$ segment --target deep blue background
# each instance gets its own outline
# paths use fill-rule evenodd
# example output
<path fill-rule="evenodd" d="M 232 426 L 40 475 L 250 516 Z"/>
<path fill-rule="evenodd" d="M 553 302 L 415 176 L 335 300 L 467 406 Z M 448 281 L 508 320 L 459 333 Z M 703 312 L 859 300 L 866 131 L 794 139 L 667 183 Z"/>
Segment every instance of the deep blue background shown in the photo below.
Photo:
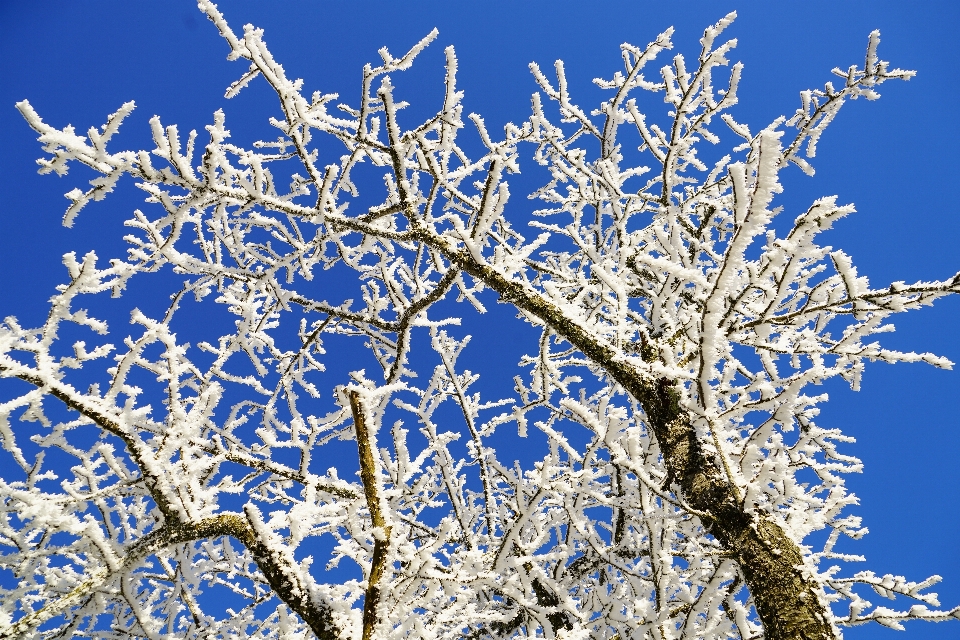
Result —
<path fill-rule="evenodd" d="M 798 107 L 798 90 L 823 85 L 832 67 L 861 63 L 869 30 L 882 31 L 881 58 L 919 73 L 911 82 L 884 84 L 880 102 L 857 101 L 846 106 L 819 145 L 815 178 L 787 171 L 782 198 L 790 219 L 818 196 L 836 194 L 859 210 L 823 240 L 852 254 L 860 272 L 880 287 L 894 280 L 942 279 L 960 270 L 957 171 L 960 167 L 960 65 L 956 37 L 960 6 L 957 2 L 746 2 L 555 1 L 499 2 L 224 2 L 219 7 L 237 33 L 247 21 L 265 29 L 267 43 L 290 77 L 304 77 L 306 91 L 339 92 L 344 100 L 355 105 L 362 63 L 379 60 L 376 50 L 386 44 L 397 56 L 436 25 L 441 35 L 411 71 L 394 79 L 415 109 L 435 110 L 442 91 L 442 48 L 455 44 L 467 110 L 482 114 L 491 130 L 526 117 L 534 84 L 525 65 L 535 60 L 548 72 L 554 59 L 564 58 L 573 94 L 588 109 L 597 101 L 589 80 L 595 76 L 609 77 L 620 65 L 618 46 L 623 40 L 642 46 L 671 24 L 676 27 L 675 50 L 695 58 L 703 28 L 735 8 L 740 17 L 727 33 L 741 41 L 732 57 L 746 63 L 735 116 L 754 130 Z M 276 112 L 262 80 L 231 103 L 223 99 L 224 89 L 246 68 L 226 61 L 227 46 L 190 0 L 58 2 L 4 0 L 0 10 L 0 317 L 16 314 L 25 325 L 40 322 L 54 286 L 63 280 L 62 253 L 96 248 L 101 258 L 124 255 L 122 222 L 139 200 L 131 188 L 83 210 L 73 230 L 59 225 L 67 202 L 61 194 L 86 182 L 79 171 L 62 180 L 34 173 L 40 145 L 12 105 L 27 97 L 46 121 L 59 127 L 71 122 L 82 133 L 131 98 L 139 104 L 111 148 L 152 148 L 147 121 L 154 113 L 185 131 L 209 124 L 213 110 L 222 107 L 239 144 L 272 133 L 264 120 Z M 819 424 L 839 427 L 859 441 L 847 450 L 865 461 L 865 474 L 849 478 L 870 534 L 845 550 L 868 555 L 866 567 L 919 580 L 938 572 L 946 579 L 937 589 L 945 606 L 960 604 L 960 434 L 960 371 L 945 372 L 924 365 L 868 366 L 861 393 L 833 384 Z M 897 319 L 898 333 L 882 337 L 887 347 L 936 352 L 960 363 L 959 299 Z M 875 625 L 847 631 L 848 638 L 960 638 L 960 622 L 940 625 L 913 623 L 902 635 Z M 518 351 L 529 351 L 526 331 L 483 345 L 484 360 L 471 363 L 474 370 L 513 366 Z M 529 206 L 518 196 L 513 206 Z"/>

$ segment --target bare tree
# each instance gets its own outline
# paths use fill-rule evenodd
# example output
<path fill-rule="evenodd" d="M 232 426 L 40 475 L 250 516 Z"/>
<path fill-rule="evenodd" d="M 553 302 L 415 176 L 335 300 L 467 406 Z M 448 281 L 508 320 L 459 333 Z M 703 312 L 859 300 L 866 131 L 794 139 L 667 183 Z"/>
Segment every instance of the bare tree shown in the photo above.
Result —
<path fill-rule="evenodd" d="M 648 79 L 649 67 L 671 44 L 670 29 L 645 47 L 621 46 L 623 69 L 597 84 L 611 96 L 592 111 L 573 103 L 560 61 L 553 77 L 530 65 L 538 85 L 530 118 L 494 137 L 477 114 L 463 118 L 453 47 L 446 49 L 446 90 L 440 110 L 416 127 L 406 124 L 393 81 L 438 34 L 431 33 L 404 55 L 363 67 L 360 100 L 352 106 L 288 79 L 252 25 L 239 37 L 209 0 L 201 8 L 248 70 L 226 92 L 229 99 L 260 75 L 279 96 L 278 138 L 245 148 L 231 143 L 223 111 L 215 114 L 202 150 L 195 130 L 183 142 L 176 126 L 151 120 L 155 149 L 111 152 L 106 147 L 135 104 L 128 103 L 85 136 L 46 124 L 25 100 L 18 107 L 45 147 L 40 172 L 64 174 L 77 161 L 98 173 L 88 189 L 71 190 L 65 225 L 127 175 L 146 193 L 150 212 L 134 211 L 127 255 L 103 265 L 94 254 L 63 257 L 68 274 L 41 327 L 23 327 L 11 316 L 0 330 L 0 377 L 9 379 L 0 409 L 0 437 L 25 479 L 0 482 L 2 567 L 16 574 L 17 586 L 2 591 L 0 637 L 233 637 L 404 638 L 838 638 L 844 625 L 960 618 L 960 608 L 940 610 L 931 584 L 863 571 L 847 576 L 834 564 L 856 559 L 833 550 L 840 536 L 862 535 L 843 477 L 861 464 L 843 450 L 849 438 L 814 421 L 822 395 L 808 395 L 808 385 L 840 376 L 857 389 L 865 360 L 952 365 L 935 355 L 896 352 L 867 340 L 889 329 L 888 317 L 960 291 L 960 274 L 948 280 L 872 288 L 844 252 L 817 245 L 818 234 L 854 210 L 830 197 L 815 201 L 782 236 L 773 229 L 780 173 L 792 164 L 809 173 L 819 137 L 848 99 L 876 99 L 879 83 L 912 76 L 877 58 L 878 33 L 870 34 L 864 65 L 835 70 L 837 81 L 803 93 L 799 110 L 755 132 L 731 117 L 742 65 L 727 66 L 735 41 L 717 42 L 733 13 L 705 31 L 693 63 L 678 55 Z M 484 312 L 487 288 L 541 333 L 510 398 L 485 398 L 458 359 L 470 338 L 458 333 L 458 314 Z M 166 270 L 179 281 L 164 314 L 129 313 L 135 329 L 118 343 L 84 303 L 93 294 L 120 293 Z M 508 175 L 518 172 L 525 149 L 550 174 L 528 239 L 508 216 Z M 538 463 L 524 469 L 499 448 L 497 430 L 543 431 L 549 444 Z M 326 364 L 363 351 L 383 372 L 354 371 L 320 394 Z M 340 478 L 337 443 L 355 439 L 356 480 Z M 904 611 L 873 604 L 862 589 L 916 601 Z M 729 154 L 707 162 L 704 143 L 719 144 L 721 132 L 736 141 Z M 324 580 L 340 562 L 357 563 L 363 575 L 338 581 Z M 222 614 L 204 590 L 229 589 L 233 608 Z M 667 120 L 641 111 L 649 96 L 667 102 Z M 222 308 L 234 321 L 197 327 L 197 308 L 211 318 Z M 318 145 L 322 135 L 341 145 L 339 159 Z M 190 345 L 181 335 L 208 335 Z"/>

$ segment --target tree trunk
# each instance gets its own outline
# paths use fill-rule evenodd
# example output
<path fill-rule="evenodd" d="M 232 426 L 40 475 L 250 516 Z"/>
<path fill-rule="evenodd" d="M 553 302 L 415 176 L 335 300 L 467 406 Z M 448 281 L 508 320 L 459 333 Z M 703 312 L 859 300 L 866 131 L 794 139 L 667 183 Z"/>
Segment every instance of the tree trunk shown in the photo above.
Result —
<path fill-rule="evenodd" d="M 765 640 L 832 640 L 836 638 L 829 611 L 820 596 L 822 591 L 816 580 L 806 574 L 801 551 L 777 523 L 762 514 L 747 512 L 737 498 L 737 493 L 712 454 L 704 449 L 689 418 L 680 406 L 674 383 L 666 378 L 654 382 L 603 342 L 597 340 L 550 302 L 525 285 L 509 280 L 492 268 L 478 262 L 470 254 L 448 250 L 444 252 L 451 261 L 499 293 L 501 300 L 539 318 L 596 364 L 602 367 L 641 404 L 662 454 L 669 484 L 673 483 L 685 502 L 702 513 L 703 523 L 738 563 L 751 593 L 765 632 Z"/>
<path fill-rule="evenodd" d="M 801 551 L 777 523 L 761 514 L 746 512 L 737 497 L 737 493 L 712 454 L 704 450 L 687 416 L 680 410 L 672 383 L 664 378 L 652 390 L 640 385 L 630 391 L 642 404 L 661 451 L 670 478 L 679 486 L 683 499 L 692 507 L 709 515 L 701 518 L 709 530 L 734 557 L 741 569 L 764 627 L 766 640 L 831 640 L 835 637 L 829 613 L 820 598 L 821 587 L 805 571 Z"/>

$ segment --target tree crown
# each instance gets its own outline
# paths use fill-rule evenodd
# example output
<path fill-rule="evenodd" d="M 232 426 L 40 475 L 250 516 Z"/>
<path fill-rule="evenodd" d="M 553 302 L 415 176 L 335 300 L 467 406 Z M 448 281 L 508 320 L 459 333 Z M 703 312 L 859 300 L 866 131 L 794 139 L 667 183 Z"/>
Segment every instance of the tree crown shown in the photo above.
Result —
<path fill-rule="evenodd" d="M 3 482 L 5 566 L 17 575 L 18 586 L 4 591 L 4 637 L 51 633 L 102 634 L 106 618 L 116 634 L 272 637 L 310 630 L 320 638 L 557 636 L 562 637 L 797 637 L 801 627 L 831 638 L 841 626 L 959 617 L 960 609 L 941 611 L 928 581 L 839 570 L 838 538 L 863 534 L 843 477 L 861 464 L 841 449 L 851 438 L 814 420 L 825 397 L 809 387 L 838 376 L 857 389 L 866 360 L 952 365 L 943 357 L 884 349 L 872 336 L 892 330 L 887 318 L 960 291 L 960 274 L 948 280 L 872 287 L 844 252 L 819 244 L 819 235 L 854 208 L 822 197 L 778 233 L 780 173 L 792 164 L 810 174 L 819 138 L 847 100 L 879 98 L 878 85 L 913 75 L 878 59 L 879 33 L 870 34 L 864 63 L 839 70 L 822 89 L 803 91 L 798 111 L 755 132 L 731 116 L 742 67 L 727 60 L 737 41 L 720 39 L 734 13 L 705 30 L 696 59 L 678 55 L 657 69 L 672 42 L 669 29 L 645 47 L 621 45 L 623 69 L 595 83 L 610 96 L 593 110 L 574 103 L 561 61 L 550 75 L 531 64 L 537 85 L 530 118 L 496 136 L 476 114 L 463 115 L 454 48 L 446 48 L 445 94 L 437 113 L 415 126 L 405 118 L 401 74 L 437 35 L 435 30 L 401 57 L 380 49 L 381 62 L 364 66 L 358 102 L 316 92 L 308 96 L 271 55 L 258 28 L 234 32 L 213 3 L 199 2 L 246 71 L 225 93 L 228 99 L 262 76 L 280 99 L 277 139 L 233 145 L 224 112 L 215 113 L 204 139 L 152 118 L 153 150 L 107 151 L 133 101 L 84 136 L 46 124 L 26 100 L 16 105 L 45 147 L 40 172 L 63 175 L 76 162 L 97 172 L 88 189 L 71 190 L 64 225 L 129 176 L 151 204 L 129 218 L 128 255 L 102 264 L 94 253 L 63 257 L 70 279 L 58 289 L 42 327 L 22 327 L 12 316 L 0 330 L 0 376 L 23 382 L 0 407 L 0 434 L 26 479 Z M 494 298 L 540 332 L 509 397 L 488 397 L 458 360 L 471 338 L 457 328 L 462 314 L 485 311 Z M 133 308 L 131 334 L 118 343 L 85 304 L 88 296 L 122 291 L 164 270 L 178 277 L 167 311 L 154 317 Z M 550 180 L 529 196 L 540 203 L 531 220 L 509 215 L 509 181 L 530 155 Z M 544 435 L 546 446 L 536 463 L 523 469 L 508 447 L 534 429 Z M 241 604 L 227 617 L 208 610 L 203 585 L 227 587 Z M 918 601 L 905 611 L 870 603 L 858 586 Z M 47 450 L 73 461 L 69 473 L 44 463 Z M 324 577 L 347 564 L 360 568 L 341 581 Z M 35 423 L 32 447 L 23 446 L 24 421 Z M 728 138 L 736 141 L 725 156 L 707 159 Z M 198 328 L 193 315 L 199 307 L 214 320 Z M 663 100 L 666 118 L 642 109 Z"/>

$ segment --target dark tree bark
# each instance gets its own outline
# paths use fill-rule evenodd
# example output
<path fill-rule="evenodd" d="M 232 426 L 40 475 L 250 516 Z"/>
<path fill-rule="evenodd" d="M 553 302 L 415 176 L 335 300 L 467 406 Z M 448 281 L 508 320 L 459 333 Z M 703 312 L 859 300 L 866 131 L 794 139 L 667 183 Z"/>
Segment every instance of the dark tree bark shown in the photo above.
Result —
<path fill-rule="evenodd" d="M 748 512 L 738 498 L 738 492 L 727 477 L 713 454 L 704 448 L 689 418 L 680 406 L 674 381 L 663 378 L 652 380 L 649 375 L 633 366 L 610 347 L 594 338 L 531 288 L 509 280 L 490 267 L 478 262 L 465 252 L 450 250 L 440 238 L 430 237 L 424 231 L 424 240 L 443 251 L 451 262 L 496 291 L 501 300 L 537 317 L 603 369 L 640 403 L 662 454 L 669 484 L 689 506 L 697 510 L 704 525 L 738 563 L 764 628 L 766 640 L 831 640 L 836 637 L 818 583 L 804 573 L 802 551 L 775 521 L 755 512 Z"/>

